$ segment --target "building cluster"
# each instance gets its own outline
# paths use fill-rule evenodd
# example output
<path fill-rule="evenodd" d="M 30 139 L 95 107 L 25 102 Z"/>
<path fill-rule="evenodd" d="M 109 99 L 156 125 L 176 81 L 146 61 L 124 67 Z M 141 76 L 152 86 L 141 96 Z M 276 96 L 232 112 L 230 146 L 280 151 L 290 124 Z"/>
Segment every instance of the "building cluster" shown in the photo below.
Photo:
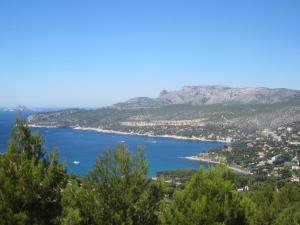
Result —
<path fill-rule="evenodd" d="M 210 152 L 210 155 L 215 159 L 217 154 L 218 157 L 225 157 L 227 162 L 230 164 L 236 164 L 252 172 L 252 174 L 264 176 L 273 176 L 282 179 L 288 179 L 294 181 L 300 181 L 300 122 L 296 123 L 293 123 L 286 126 L 281 126 L 274 130 L 266 129 L 258 131 L 254 134 L 249 134 L 244 141 L 238 141 L 230 145 L 220 149 L 215 149 Z"/>

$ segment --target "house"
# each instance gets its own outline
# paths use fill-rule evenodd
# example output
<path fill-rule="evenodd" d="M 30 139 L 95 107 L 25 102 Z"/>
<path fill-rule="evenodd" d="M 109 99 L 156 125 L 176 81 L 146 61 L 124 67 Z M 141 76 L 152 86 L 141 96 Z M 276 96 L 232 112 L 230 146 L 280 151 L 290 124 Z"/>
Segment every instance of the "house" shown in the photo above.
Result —
<path fill-rule="evenodd" d="M 300 182 L 300 177 L 295 177 L 297 176 L 291 178 L 292 183 L 293 182 Z"/>
<path fill-rule="evenodd" d="M 245 186 L 236 190 L 239 192 L 244 191 L 249 191 L 249 186 Z"/>

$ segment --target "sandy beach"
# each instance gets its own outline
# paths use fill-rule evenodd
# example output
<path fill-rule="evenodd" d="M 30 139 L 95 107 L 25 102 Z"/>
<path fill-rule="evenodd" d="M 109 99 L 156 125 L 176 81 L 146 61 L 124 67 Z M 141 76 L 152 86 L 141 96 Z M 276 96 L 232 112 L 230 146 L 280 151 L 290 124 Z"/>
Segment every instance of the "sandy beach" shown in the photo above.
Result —
<path fill-rule="evenodd" d="M 58 128 L 58 126 L 53 126 L 39 125 L 29 124 L 29 127 L 38 128 Z"/>
<path fill-rule="evenodd" d="M 125 132 L 113 130 L 109 130 L 100 128 L 88 127 L 80 127 L 76 126 L 78 127 L 71 127 L 72 129 L 81 130 L 87 130 L 94 131 L 102 133 L 118 134 L 129 135 L 143 136 L 150 137 L 166 138 L 170 138 L 182 140 L 188 140 L 201 141 L 218 142 L 227 143 L 226 141 L 222 140 L 212 140 L 203 138 L 193 137 L 187 137 L 172 135 L 157 135 L 147 134 L 143 134 L 132 132 Z"/>
<path fill-rule="evenodd" d="M 225 144 L 227 143 L 229 143 L 224 140 L 214 140 L 197 137 L 188 137 L 173 135 L 160 135 L 144 134 L 132 132 L 127 132 L 112 130 L 105 129 L 92 127 L 81 127 L 78 126 L 74 127 L 69 127 L 69 128 L 77 130 L 81 130 L 92 131 L 103 133 L 114 134 L 131 135 L 142 136 L 158 138 L 169 138 L 183 140 L 203 141 L 210 142 L 220 142 Z M 29 127 L 40 128 L 59 128 L 59 126 L 41 125 L 29 124 Z"/>

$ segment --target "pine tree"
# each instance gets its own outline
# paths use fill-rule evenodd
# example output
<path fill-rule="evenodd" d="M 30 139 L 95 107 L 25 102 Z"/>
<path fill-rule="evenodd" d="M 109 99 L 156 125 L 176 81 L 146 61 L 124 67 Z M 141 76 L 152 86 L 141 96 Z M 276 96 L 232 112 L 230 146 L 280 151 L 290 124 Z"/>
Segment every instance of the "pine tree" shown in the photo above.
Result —
<path fill-rule="evenodd" d="M 131 154 L 129 150 L 122 145 L 118 145 L 115 151 L 109 150 L 106 151 L 103 156 L 97 158 L 96 164 L 89 174 L 87 180 L 80 185 L 73 183 L 69 184 L 67 188 L 64 192 L 64 216 L 63 221 L 72 221 L 72 224 L 103 224 L 118 225 L 122 224 L 131 225 L 151 225 L 158 224 L 158 212 L 160 208 L 160 203 L 163 196 L 162 190 L 159 184 L 152 182 L 147 176 L 148 165 L 144 156 L 143 150 L 139 148 L 136 155 Z"/>
<path fill-rule="evenodd" d="M 164 211 L 161 218 L 162 224 L 166 224 L 197 225 L 240 225 L 247 224 L 247 220 L 246 209 L 251 203 L 242 199 L 235 190 L 233 182 L 233 174 L 225 167 L 221 166 L 216 168 L 211 168 L 207 171 L 201 169 L 193 176 L 191 180 L 186 186 L 183 191 L 175 190 L 174 198 L 169 206 Z"/>
<path fill-rule="evenodd" d="M 57 151 L 52 151 L 47 158 L 43 146 L 44 142 L 40 135 L 32 133 L 26 123 L 20 118 L 18 118 L 12 131 L 7 150 L 0 158 L 0 218 L 1 224 L 36 224 L 40 225 L 47 224 L 55 224 L 58 220 L 61 213 L 61 206 L 60 202 L 61 196 L 61 190 L 64 188 L 66 179 L 66 171 L 65 166 L 58 163 L 57 158 Z"/>

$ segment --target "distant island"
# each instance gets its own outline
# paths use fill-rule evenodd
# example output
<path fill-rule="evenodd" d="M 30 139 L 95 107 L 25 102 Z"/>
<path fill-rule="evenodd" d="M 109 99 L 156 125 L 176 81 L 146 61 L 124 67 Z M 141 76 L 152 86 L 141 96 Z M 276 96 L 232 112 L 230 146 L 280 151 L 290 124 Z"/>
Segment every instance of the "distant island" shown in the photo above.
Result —
<path fill-rule="evenodd" d="M 34 110 L 25 106 L 21 105 L 20 105 L 16 107 L 12 107 L 0 108 L 0 111 L 11 112 L 33 112 Z"/>

